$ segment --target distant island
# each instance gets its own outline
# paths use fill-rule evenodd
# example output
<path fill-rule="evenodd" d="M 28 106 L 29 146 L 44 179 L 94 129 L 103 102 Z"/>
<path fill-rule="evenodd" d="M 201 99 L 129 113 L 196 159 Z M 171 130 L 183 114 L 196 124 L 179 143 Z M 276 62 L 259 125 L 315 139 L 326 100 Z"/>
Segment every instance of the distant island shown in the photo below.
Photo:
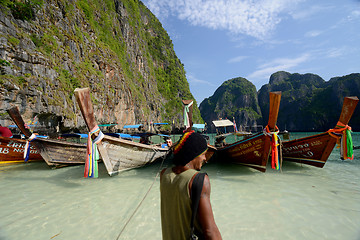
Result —
<path fill-rule="evenodd" d="M 282 91 L 281 101 L 277 124 L 280 130 L 297 131 L 325 131 L 334 127 L 338 120 L 341 110 L 343 99 L 347 96 L 355 96 L 360 97 L 360 73 L 353 73 L 345 76 L 332 78 L 327 82 L 319 76 L 311 73 L 305 74 L 291 73 L 280 71 L 271 75 L 270 79 L 268 84 L 262 86 L 258 92 L 255 87 L 249 80 L 240 77 L 231 79 L 224 82 L 215 92 L 212 96 L 203 100 L 199 107 L 202 116 L 208 127 L 208 131 L 212 132 L 215 130 L 212 121 L 221 118 L 234 119 L 238 127 L 242 127 L 248 129 L 259 129 L 266 126 L 269 113 L 269 92 L 274 91 Z M 349 124 L 354 131 L 360 131 L 360 106 L 357 107 Z"/>

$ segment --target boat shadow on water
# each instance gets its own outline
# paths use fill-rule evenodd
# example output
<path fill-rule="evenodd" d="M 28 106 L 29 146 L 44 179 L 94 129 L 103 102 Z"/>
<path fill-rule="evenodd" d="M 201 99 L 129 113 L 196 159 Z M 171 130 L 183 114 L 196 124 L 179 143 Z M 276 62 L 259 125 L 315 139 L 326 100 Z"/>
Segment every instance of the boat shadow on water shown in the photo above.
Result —
<path fill-rule="evenodd" d="M 312 174 L 311 171 L 313 168 L 304 164 L 295 163 L 289 162 L 285 162 L 287 163 L 283 163 L 283 167 L 281 171 L 277 170 L 271 168 L 271 164 L 267 164 L 266 171 L 265 173 L 249 168 L 249 167 L 236 164 L 228 163 L 210 163 L 204 166 L 202 170 L 203 171 L 207 172 L 212 175 L 216 175 L 219 177 L 223 178 L 223 176 L 226 176 L 226 180 L 232 181 L 239 181 L 239 176 L 244 177 L 248 177 L 257 176 L 261 177 L 267 175 L 272 175 L 276 174 L 280 175 L 284 174 L 289 175 L 298 175 L 309 176 Z"/>
<path fill-rule="evenodd" d="M 12 181 L 25 182 L 44 182 L 52 184 L 58 186 L 69 188 L 74 188 L 79 187 L 83 184 L 76 182 L 79 178 L 83 177 L 83 173 L 84 169 L 80 166 L 73 166 L 65 168 L 59 169 L 50 169 L 45 163 L 41 163 L 35 162 L 37 163 L 32 163 L 26 164 L 19 166 L 13 166 L 10 168 L 5 169 L 1 168 L 0 171 L 11 172 L 11 176 L 15 175 L 17 176 L 12 178 Z M 19 174 L 15 172 L 23 172 L 26 174 Z M 106 175 L 106 172 L 103 174 Z"/>
<path fill-rule="evenodd" d="M 44 162 L 31 162 L 27 163 L 21 163 L 13 165 L 2 165 L 0 168 L 0 172 L 4 172 L 11 171 L 13 172 L 18 171 L 35 171 L 33 170 L 40 171 L 47 170 L 45 171 L 51 170 L 48 165 Z"/>
<path fill-rule="evenodd" d="M 319 169 L 320 168 L 313 167 L 305 164 L 292 162 L 283 162 L 282 164 L 281 171 L 275 170 L 271 168 L 271 164 L 269 163 L 268 162 L 267 169 L 267 173 L 273 172 L 276 174 L 282 174 L 301 175 L 308 176 L 312 174 L 308 171 Z"/>
<path fill-rule="evenodd" d="M 211 162 L 206 164 L 202 167 L 201 172 L 205 172 L 209 175 L 210 179 L 214 179 L 216 178 L 220 179 L 224 181 L 239 182 L 246 182 L 251 181 L 249 177 L 264 174 L 260 172 L 238 164 L 228 163 Z"/>

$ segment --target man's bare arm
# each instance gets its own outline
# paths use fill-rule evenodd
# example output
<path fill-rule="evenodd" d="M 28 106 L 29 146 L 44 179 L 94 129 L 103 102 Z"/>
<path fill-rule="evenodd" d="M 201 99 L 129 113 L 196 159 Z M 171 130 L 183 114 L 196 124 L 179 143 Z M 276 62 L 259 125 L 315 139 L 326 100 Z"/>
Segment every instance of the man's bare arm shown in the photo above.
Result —
<path fill-rule="evenodd" d="M 211 188 L 209 179 L 207 175 L 205 175 L 203 187 L 201 194 L 199 205 L 198 214 L 197 216 L 202 228 L 204 235 L 205 239 L 215 239 L 217 240 L 222 239 L 220 232 L 215 222 L 211 205 L 210 200 L 210 196 Z"/>

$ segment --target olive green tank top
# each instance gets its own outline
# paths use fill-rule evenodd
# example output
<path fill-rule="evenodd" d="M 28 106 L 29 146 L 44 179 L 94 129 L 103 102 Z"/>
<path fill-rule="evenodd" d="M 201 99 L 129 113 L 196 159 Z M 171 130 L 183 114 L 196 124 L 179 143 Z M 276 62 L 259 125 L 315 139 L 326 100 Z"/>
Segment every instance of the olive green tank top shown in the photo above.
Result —
<path fill-rule="evenodd" d="M 172 170 L 172 168 L 167 168 L 161 178 L 160 184 L 161 202 L 161 219 L 163 240 L 188 240 L 190 237 L 190 224 L 192 215 L 190 194 L 189 191 L 189 183 L 192 178 L 197 172 L 196 170 L 192 169 L 187 170 L 179 174 L 175 174 Z M 195 218 L 194 225 L 197 232 L 201 232 L 200 225 Z"/>

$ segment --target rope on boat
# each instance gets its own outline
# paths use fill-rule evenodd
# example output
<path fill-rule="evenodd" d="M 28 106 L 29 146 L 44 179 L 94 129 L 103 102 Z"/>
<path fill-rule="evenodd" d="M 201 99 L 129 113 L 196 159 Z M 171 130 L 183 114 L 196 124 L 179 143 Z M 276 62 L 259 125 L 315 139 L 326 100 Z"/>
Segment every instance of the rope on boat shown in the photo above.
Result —
<path fill-rule="evenodd" d="M 99 155 L 97 147 L 97 143 L 98 145 L 104 137 L 104 135 L 98 126 L 97 124 L 88 134 L 87 147 L 87 155 L 85 163 L 84 176 L 86 179 L 87 177 L 94 178 L 98 178 L 98 163 Z M 98 135 L 93 141 L 92 139 L 92 135 L 96 133 L 98 133 Z"/>
<path fill-rule="evenodd" d="M 118 240 L 124 231 L 128 224 L 132 219 L 144 201 L 148 195 L 152 188 L 160 173 L 167 155 L 166 153 L 162 158 L 162 162 L 160 167 L 154 179 L 154 180 L 149 188 L 140 202 L 132 214 L 126 222 L 116 239 L 117 240 Z M 155 153 L 158 151 L 154 149 Z"/>
<path fill-rule="evenodd" d="M 282 172 L 283 157 L 282 154 L 283 143 L 280 137 L 278 138 L 279 144 L 279 156 L 280 168 L 280 172 Z"/>
<path fill-rule="evenodd" d="M 340 148 L 340 151 L 342 159 L 349 159 L 353 160 L 354 156 L 353 151 L 353 143 L 351 135 L 351 127 L 338 121 L 336 128 L 328 130 L 329 135 L 337 139 L 338 148 Z M 338 136 L 334 135 L 337 134 L 341 134 L 341 141 Z"/>
<path fill-rule="evenodd" d="M 24 162 L 27 162 L 29 158 L 30 152 L 30 143 L 36 139 L 37 137 L 37 135 L 33 133 L 28 139 L 26 142 L 25 146 L 24 155 Z"/>

